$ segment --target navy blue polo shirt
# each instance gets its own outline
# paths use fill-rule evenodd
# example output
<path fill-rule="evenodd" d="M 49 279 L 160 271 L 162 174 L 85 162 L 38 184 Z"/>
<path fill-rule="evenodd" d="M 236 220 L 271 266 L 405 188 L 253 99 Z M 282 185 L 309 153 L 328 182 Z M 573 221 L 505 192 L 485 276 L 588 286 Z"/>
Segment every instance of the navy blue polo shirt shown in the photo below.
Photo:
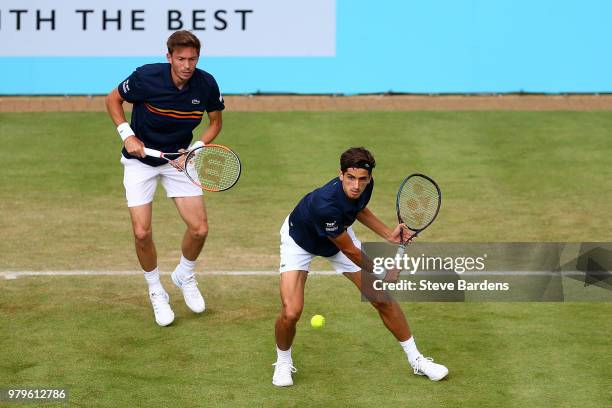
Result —
<path fill-rule="evenodd" d="M 174 152 L 188 147 L 193 137 L 193 131 L 201 122 L 205 112 L 219 111 L 224 109 L 224 102 L 214 76 L 198 68 L 180 91 L 175 85 L 171 76 L 171 67 L 169 63 L 146 64 L 138 68 L 125 80 L 118 87 L 118 92 L 123 99 L 133 104 L 131 126 L 137 136 L 147 147 L 166 152 Z M 139 160 L 147 165 L 156 166 L 167 164 L 165 160 L 157 158 L 147 157 Z M 134 158 L 123 148 L 122 153 L 125 158 Z"/>
<path fill-rule="evenodd" d="M 358 213 L 366 207 L 372 195 L 374 180 L 372 179 L 364 191 L 358 199 L 354 200 L 347 197 L 342 187 L 342 183 L 339 178 L 334 178 L 328 183 L 304 196 L 289 216 L 289 234 L 298 245 L 312 254 L 326 257 L 335 255 L 340 251 L 329 238 L 337 237 L 355 222 Z"/>

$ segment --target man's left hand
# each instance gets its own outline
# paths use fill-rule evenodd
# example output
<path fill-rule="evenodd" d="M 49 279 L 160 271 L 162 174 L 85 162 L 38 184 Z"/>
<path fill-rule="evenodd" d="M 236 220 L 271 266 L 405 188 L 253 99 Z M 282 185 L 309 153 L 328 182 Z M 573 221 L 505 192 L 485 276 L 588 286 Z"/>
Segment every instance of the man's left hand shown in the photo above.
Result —
<path fill-rule="evenodd" d="M 400 224 L 399 223 L 387 238 L 386 238 L 388 242 L 392 243 L 399 244 L 403 242 L 410 242 L 414 236 L 415 232 L 411 230 L 403 223 Z"/>
<path fill-rule="evenodd" d="M 391 283 L 395 283 L 398 281 L 401 271 L 400 269 L 394 268 L 390 268 L 392 269 L 387 269 L 387 270 L 383 279 L 384 282 Z"/>

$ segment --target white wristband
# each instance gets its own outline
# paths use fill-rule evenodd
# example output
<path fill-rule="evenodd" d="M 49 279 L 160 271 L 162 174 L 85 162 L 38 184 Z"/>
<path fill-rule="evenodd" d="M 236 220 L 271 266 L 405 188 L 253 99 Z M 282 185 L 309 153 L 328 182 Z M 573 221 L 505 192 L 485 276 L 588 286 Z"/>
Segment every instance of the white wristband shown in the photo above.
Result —
<path fill-rule="evenodd" d="M 134 132 L 131 128 L 129 124 L 130 123 L 124 122 L 117 126 L 117 130 L 123 142 L 124 141 L 129 137 L 132 136 L 136 136 Z"/>
<path fill-rule="evenodd" d="M 187 149 L 190 150 L 190 151 L 195 149 L 201 147 L 205 146 L 204 142 L 200 140 L 199 140 L 195 142 Z"/>

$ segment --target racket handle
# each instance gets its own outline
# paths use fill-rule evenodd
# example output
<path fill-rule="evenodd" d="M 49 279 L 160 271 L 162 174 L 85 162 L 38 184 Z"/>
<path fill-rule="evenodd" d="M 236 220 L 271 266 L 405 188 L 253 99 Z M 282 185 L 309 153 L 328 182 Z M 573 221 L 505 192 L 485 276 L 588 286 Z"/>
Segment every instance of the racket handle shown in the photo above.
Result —
<path fill-rule="evenodd" d="M 145 154 L 148 156 L 161 158 L 163 157 L 163 153 L 160 151 L 153 149 L 148 148 L 144 148 Z"/>
<path fill-rule="evenodd" d="M 396 254 L 396 256 L 403 257 L 404 254 L 409 241 L 414 238 L 418 235 L 418 232 L 415 232 L 415 233 L 411 235 L 405 243 L 399 245 Z"/>

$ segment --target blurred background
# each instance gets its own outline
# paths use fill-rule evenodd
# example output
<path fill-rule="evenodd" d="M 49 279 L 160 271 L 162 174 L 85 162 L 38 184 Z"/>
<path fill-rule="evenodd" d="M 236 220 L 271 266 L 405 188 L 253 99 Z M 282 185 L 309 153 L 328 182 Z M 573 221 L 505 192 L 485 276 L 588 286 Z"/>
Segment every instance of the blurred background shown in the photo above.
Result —
<path fill-rule="evenodd" d="M 386 93 L 603 93 L 612 91 L 612 23 L 612 2 L 604 0 L 496 0 L 383 0 L 375 2 L 363 0 L 226 0 L 155 2 L 143 0 L 54 0 L 2 0 L 0 7 L 0 95 L 86 95 L 105 94 L 138 65 L 165 60 L 165 40 L 176 29 L 192 30 L 203 41 L 201 67 L 214 74 L 226 94 L 278 93 L 335 94 Z"/>

